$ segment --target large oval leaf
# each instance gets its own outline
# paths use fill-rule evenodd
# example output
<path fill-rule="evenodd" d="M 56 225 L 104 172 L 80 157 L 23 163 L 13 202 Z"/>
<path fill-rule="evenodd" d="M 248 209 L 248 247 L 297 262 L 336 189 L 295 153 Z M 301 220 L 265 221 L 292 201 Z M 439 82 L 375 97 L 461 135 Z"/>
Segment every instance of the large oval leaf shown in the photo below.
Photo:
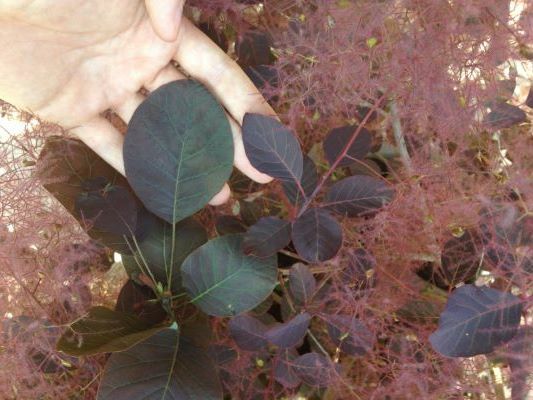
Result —
<path fill-rule="evenodd" d="M 348 125 L 341 127 L 332 129 L 324 141 L 323 145 L 325 155 L 330 165 L 333 165 L 340 156 L 348 142 L 357 129 L 359 127 L 352 125 Z M 365 157 L 371 149 L 372 141 L 372 135 L 367 129 L 362 128 L 342 159 L 341 160 L 338 165 L 340 167 L 349 165 Z"/>
<path fill-rule="evenodd" d="M 390 201 L 393 195 L 393 191 L 387 184 L 380 180 L 372 177 L 360 175 L 346 178 L 338 182 L 331 187 L 328 192 L 323 206 L 339 214 L 354 217 L 373 211 L 381 207 Z"/>
<path fill-rule="evenodd" d="M 182 271 L 183 285 L 192 298 L 192 302 L 196 304 L 205 312 L 210 315 L 221 316 L 229 316 L 238 314 L 252 309 L 266 299 L 275 287 L 277 280 L 277 271 L 276 256 L 261 258 L 245 255 L 242 250 L 243 235 L 237 234 L 223 236 L 210 241 L 190 254 L 184 262 L 181 269 Z"/>
<path fill-rule="evenodd" d="M 124 143 L 124 159 L 127 178 L 134 190 L 149 210 L 170 223 L 176 222 L 194 213 L 207 204 L 212 197 L 218 193 L 231 174 L 233 161 L 233 141 L 229 123 L 221 106 L 203 85 L 191 80 L 182 80 L 169 83 L 154 91 L 137 109 L 132 117 Z"/>
<path fill-rule="evenodd" d="M 263 217 L 254 225 L 249 229 L 244 238 L 243 249 L 245 253 L 261 257 L 271 256 L 289 244 L 290 240 L 291 225 L 289 221 L 283 220 L 276 217 Z"/>
<path fill-rule="evenodd" d="M 153 276 L 156 282 L 161 282 L 165 288 L 169 288 L 174 293 L 178 293 L 182 288 L 180 267 L 188 255 L 207 241 L 207 233 L 201 224 L 190 217 L 174 225 L 175 233 L 173 242 L 173 226 L 159 219 L 148 232 L 147 236 L 142 242 L 138 243 L 139 247 L 132 257 L 123 257 L 123 264 L 130 275 L 134 276 L 139 273 L 144 273 L 151 278 Z"/>
<path fill-rule="evenodd" d="M 259 114 L 247 113 L 244 117 L 242 130 L 244 145 L 247 156 L 254 167 L 260 171 L 280 180 L 285 181 L 300 182 L 303 169 L 303 156 L 298 141 L 288 128 L 284 126 L 275 118 Z"/>
<path fill-rule="evenodd" d="M 166 329 L 126 351 L 112 354 L 106 365 L 97 395 L 97 400 L 220 400 L 223 396 L 221 387 L 217 377 L 216 368 L 205 350 L 195 346 L 193 342 L 183 337 L 180 339 L 177 331 L 173 329 Z"/>
<path fill-rule="evenodd" d="M 318 208 L 311 208 L 301 215 L 293 224 L 292 239 L 295 247 L 299 255 L 311 262 L 319 262 L 327 260 L 335 256 L 342 244 L 342 229 L 338 222 L 326 211 Z"/>
<path fill-rule="evenodd" d="M 438 330 L 431 335 L 429 339 L 434 349 L 444 356 L 453 357 L 468 357 L 492 352 L 497 346 L 507 342 L 512 339 L 518 328 L 521 315 L 522 305 L 519 298 L 509 293 L 486 287 L 477 287 L 473 285 L 465 285 L 458 288 L 450 295 L 444 311 L 440 317 Z"/>
<path fill-rule="evenodd" d="M 125 314 L 102 307 L 98 306 L 90 309 L 88 314 L 72 323 L 68 329 L 58 341 L 57 348 L 65 353 L 76 356 L 87 355 L 110 352 L 122 351 L 153 335 L 165 327 L 152 327 L 147 323 L 132 315 Z"/>

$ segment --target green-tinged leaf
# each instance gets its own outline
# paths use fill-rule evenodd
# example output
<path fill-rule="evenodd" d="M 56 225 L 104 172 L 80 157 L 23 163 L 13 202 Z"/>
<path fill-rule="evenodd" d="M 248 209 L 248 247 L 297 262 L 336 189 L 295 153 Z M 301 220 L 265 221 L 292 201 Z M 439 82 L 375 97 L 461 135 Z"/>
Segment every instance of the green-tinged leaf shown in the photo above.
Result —
<path fill-rule="evenodd" d="M 183 286 L 191 297 L 193 302 L 209 315 L 222 316 L 229 316 L 238 314 L 252 309 L 265 300 L 275 287 L 277 280 L 277 273 L 276 256 L 261 258 L 245 255 L 242 250 L 243 235 L 237 234 L 221 236 L 210 241 L 189 255 L 182 265 L 182 272 Z"/>
<path fill-rule="evenodd" d="M 156 282 L 161 282 L 165 288 L 169 287 L 173 293 L 178 293 L 182 287 L 180 267 L 188 255 L 207 241 L 207 233 L 201 225 L 190 217 L 175 224 L 174 243 L 173 239 L 173 226 L 161 220 L 157 221 L 149 231 L 146 238 L 139 244 L 139 249 L 130 257 L 123 257 L 123 263 L 130 276 L 134 277 L 139 273 L 144 273 L 149 277 L 154 277 Z"/>
<path fill-rule="evenodd" d="M 163 326 L 153 327 L 134 316 L 114 311 L 104 307 L 99 306 L 91 308 L 87 314 L 71 324 L 67 330 L 58 341 L 57 348 L 65 353 L 76 356 L 89 355 L 101 353 L 123 351 L 145 339 L 164 329 Z"/>
<path fill-rule="evenodd" d="M 206 350 L 199 347 L 185 337 L 179 337 L 178 331 L 171 329 L 166 329 L 123 352 L 112 354 L 106 365 L 97 395 L 97 400 L 220 400 L 223 396 L 216 369 Z"/>
<path fill-rule="evenodd" d="M 181 80 L 166 84 L 153 92 L 137 109 L 132 117 L 124 143 L 124 156 L 126 175 L 133 189 L 149 210 L 170 223 L 179 221 L 201 209 L 218 193 L 231 174 L 234 156 L 232 133 L 226 116 L 222 107 L 203 85 L 193 80 Z"/>

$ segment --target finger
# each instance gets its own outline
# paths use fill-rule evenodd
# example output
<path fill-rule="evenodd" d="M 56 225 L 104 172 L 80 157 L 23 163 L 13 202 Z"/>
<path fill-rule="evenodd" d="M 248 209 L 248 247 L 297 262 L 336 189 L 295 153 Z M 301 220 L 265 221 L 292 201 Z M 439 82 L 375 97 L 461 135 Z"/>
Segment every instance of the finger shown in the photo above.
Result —
<path fill-rule="evenodd" d="M 234 148 L 234 165 L 243 173 L 256 182 L 264 184 L 272 181 L 273 178 L 260 172 L 253 167 L 246 155 L 240 127 L 232 117 L 228 115 L 228 118 L 233 136 Z"/>
<path fill-rule="evenodd" d="M 235 120 L 242 126 L 244 114 L 249 112 L 275 116 L 275 112 L 268 104 L 248 77 L 235 61 L 231 58 L 203 33 L 188 20 L 183 17 L 180 27 L 177 41 L 178 45 L 175 59 L 186 72 L 206 85 L 210 90 L 221 102 Z"/>
<path fill-rule="evenodd" d="M 224 185 L 221 191 L 210 200 L 209 204 L 215 206 L 221 205 L 227 202 L 231 196 L 231 192 L 229 187 L 228 184 L 224 184 Z"/>
<path fill-rule="evenodd" d="M 145 0 L 146 8 L 154 30 L 159 37 L 165 41 L 170 42 L 175 41 L 177 37 L 183 10 L 184 0 Z"/>
<path fill-rule="evenodd" d="M 145 97 L 138 93 L 134 93 L 129 96 L 127 96 L 126 100 L 121 104 L 117 106 L 113 107 L 113 109 L 125 123 L 129 123 L 134 112 L 145 99 Z"/>
<path fill-rule="evenodd" d="M 177 70 L 174 66 L 169 64 L 158 73 L 154 79 L 150 82 L 145 84 L 144 86 L 147 90 L 152 91 L 156 90 L 156 89 L 165 84 L 170 82 L 183 79 L 187 79 L 187 77 Z"/>
<path fill-rule="evenodd" d="M 71 132 L 95 152 L 110 165 L 123 175 L 125 176 L 124 160 L 122 151 L 124 139 L 123 135 L 108 121 L 102 117 L 98 117 L 70 130 Z"/>

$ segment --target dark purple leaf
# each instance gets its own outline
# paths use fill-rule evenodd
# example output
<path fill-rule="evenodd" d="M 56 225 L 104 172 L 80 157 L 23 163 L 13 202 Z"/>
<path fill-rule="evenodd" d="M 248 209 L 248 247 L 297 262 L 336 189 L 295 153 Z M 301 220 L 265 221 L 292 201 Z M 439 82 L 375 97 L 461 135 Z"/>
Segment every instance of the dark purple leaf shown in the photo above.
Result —
<path fill-rule="evenodd" d="M 238 218 L 233 216 L 227 215 L 221 215 L 216 219 L 215 228 L 218 235 L 223 236 L 221 235 L 231 234 L 242 233 L 246 232 L 246 225 Z"/>
<path fill-rule="evenodd" d="M 342 244 L 342 229 L 338 222 L 325 210 L 316 208 L 311 208 L 302 214 L 293 224 L 292 240 L 299 255 L 308 261 L 313 262 L 320 262 L 328 260 L 336 255 Z"/>
<path fill-rule="evenodd" d="M 137 204 L 134 197 L 126 188 L 118 186 L 111 186 L 101 190 L 81 193 L 76 200 L 75 208 L 79 218 L 85 220 L 95 228 L 101 230 L 118 235 L 132 236 L 136 229 L 138 209 Z"/>
<path fill-rule="evenodd" d="M 333 165 L 342 152 L 345 147 L 358 127 L 353 125 L 348 125 L 341 127 L 332 129 L 326 138 L 323 144 L 325 155 L 330 165 Z M 367 155 L 371 148 L 372 142 L 372 136 L 370 132 L 364 128 L 362 128 L 347 152 L 338 165 L 340 167 L 349 165 L 358 160 L 362 159 Z"/>
<path fill-rule="evenodd" d="M 370 123 L 376 120 L 377 116 L 378 116 L 377 111 L 373 111 L 370 107 L 359 105 L 361 106 L 356 106 L 355 111 L 356 111 L 355 116 L 359 121 L 363 121 L 367 115 L 367 114 L 371 113 L 370 114 L 367 120 L 367 123 Z"/>
<path fill-rule="evenodd" d="M 301 305 L 308 303 L 311 299 L 316 289 L 316 281 L 308 266 L 302 263 L 297 263 L 290 268 L 289 279 L 290 291 L 295 302 Z"/>
<path fill-rule="evenodd" d="M 285 387 L 288 388 L 295 388 L 299 386 L 302 381 L 295 372 L 293 364 L 295 359 L 298 357 L 294 354 L 287 350 L 282 350 L 279 355 L 274 361 L 273 365 L 273 369 L 274 379 Z"/>
<path fill-rule="evenodd" d="M 340 367 L 338 364 L 334 364 L 330 359 L 323 355 L 315 352 L 311 352 L 303 355 L 294 360 L 294 369 L 298 377 L 305 383 L 311 386 L 320 387 L 327 387 L 333 382 L 340 371 Z"/>
<path fill-rule="evenodd" d="M 351 217 L 359 216 L 366 213 L 374 211 L 386 204 L 392 199 L 394 193 L 390 186 L 381 180 L 368 176 L 351 176 L 336 183 L 331 187 L 327 193 L 323 206 L 339 214 Z"/>
<path fill-rule="evenodd" d="M 473 285 L 465 285 L 458 288 L 450 295 L 444 311 L 440 317 L 438 330 L 431 335 L 429 339 L 434 349 L 441 354 L 448 357 L 468 357 L 492 352 L 496 347 L 511 340 L 517 331 L 521 315 L 522 305 L 519 298 L 509 293 L 486 287 L 477 287 Z"/>
<path fill-rule="evenodd" d="M 162 307 L 160 302 L 150 302 L 158 298 L 153 291 L 153 290 L 146 286 L 141 286 L 137 284 L 132 280 L 128 280 L 119 293 L 115 307 L 115 311 L 123 313 L 132 314 L 136 316 L 142 321 L 150 325 L 154 325 L 160 323 L 167 317 L 167 313 Z"/>
<path fill-rule="evenodd" d="M 268 328 L 260 321 L 253 317 L 242 314 L 231 319 L 228 325 L 229 333 L 232 338 L 241 349 L 249 351 L 256 351 L 263 348 L 268 344 L 265 338 L 265 334 Z"/>
<path fill-rule="evenodd" d="M 318 182 L 318 176 L 315 164 L 311 158 L 304 154 L 303 159 L 303 171 L 300 183 L 306 198 L 311 195 L 317 186 Z M 282 184 L 285 194 L 289 200 L 294 205 L 299 205 L 304 201 L 304 196 L 295 181 L 284 181 Z"/>
<path fill-rule="evenodd" d="M 37 167 L 38 176 L 44 186 L 79 222 L 83 222 L 76 210 L 76 202 L 79 196 L 86 192 L 102 189 L 108 186 L 117 186 L 129 189 L 128 181 L 82 142 L 76 139 L 53 136 L 46 139 L 45 145 L 39 156 Z M 105 246 L 123 254 L 127 254 L 131 252 L 128 244 L 122 234 L 117 235 L 93 227 L 87 230 L 89 236 Z M 146 227 L 154 216 L 147 211 L 131 192 L 134 197 L 139 211 L 137 218 L 137 229 L 135 233 L 137 240 L 142 240 Z"/>
<path fill-rule="evenodd" d="M 142 321 L 134 315 L 119 312 L 100 306 L 89 308 L 87 313 L 70 324 L 57 343 L 57 349 L 74 356 L 82 356 L 106 353 L 111 352 L 118 352 L 126 350 L 164 329 L 163 325 L 153 326 Z"/>
<path fill-rule="evenodd" d="M 479 237 L 475 232 L 466 230 L 461 237 L 453 237 L 445 243 L 441 255 L 441 272 L 434 278 L 441 281 L 438 287 L 454 287 L 461 282 L 469 281 L 475 278 L 477 271 L 480 266 L 483 248 Z"/>
<path fill-rule="evenodd" d="M 533 108 L 533 86 L 531 86 L 526 100 L 525 103 L 528 107 Z"/>
<path fill-rule="evenodd" d="M 507 128 L 521 123 L 526 121 L 527 119 L 526 113 L 518 107 L 513 105 L 501 102 L 497 102 L 491 109 L 491 112 L 485 117 L 484 121 L 485 125 L 490 128 L 495 130 Z"/>
<path fill-rule="evenodd" d="M 362 356 L 371 350 L 375 341 L 375 337 L 361 321 L 354 317 L 347 315 L 332 315 L 327 317 L 326 317 L 328 333 L 334 344 L 347 354 L 357 356 Z"/>
<path fill-rule="evenodd" d="M 45 144 L 39 156 L 37 167 L 38 176 L 44 186 L 71 214 L 75 215 L 75 203 L 78 195 L 87 190 L 84 186 L 84 182 L 99 181 L 104 186 L 108 183 L 124 187 L 128 185 L 127 180 L 102 159 L 80 140 L 56 136 L 46 138 Z"/>
<path fill-rule="evenodd" d="M 256 224 L 251 227 L 245 235 L 243 245 L 243 251 L 247 254 L 253 255 L 259 257 L 266 257 L 274 254 L 288 245 L 290 241 L 291 225 L 289 221 L 283 220 L 276 217 L 263 217 Z"/>
<path fill-rule="evenodd" d="M 265 335 L 268 341 L 282 348 L 288 348 L 296 346 L 302 341 L 306 334 L 311 319 L 311 315 L 305 312 L 282 324 L 273 327 L 268 330 Z"/>
<path fill-rule="evenodd" d="M 271 64 L 275 59 L 270 49 L 273 45 L 272 38 L 268 33 L 254 30 L 249 30 L 241 37 L 237 38 L 235 46 L 235 51 L 238 57 L 238 62 L 241 67 L 264 65 Z"/>
<path fill-rule="evenodd" d="M 252 165 L 261 172 L 283 181 L 288 181 L 299 182 L 301 178 L 303 169 L 303 156 L 298 141 L 289 129 L 284 126 L 275 118 L 258 114 L 248 113 L 245 114 L 242 128 L 244 145 L 246 153 Z"/>

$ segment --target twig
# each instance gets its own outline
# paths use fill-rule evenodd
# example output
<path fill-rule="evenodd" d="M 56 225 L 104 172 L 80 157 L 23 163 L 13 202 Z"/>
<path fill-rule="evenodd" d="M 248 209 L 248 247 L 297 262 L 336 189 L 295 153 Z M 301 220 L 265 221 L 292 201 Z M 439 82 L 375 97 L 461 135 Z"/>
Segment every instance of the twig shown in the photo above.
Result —
<path fill-rule="evenodd" d="M 400 118 L 399 119 L 397 104 L 395 100 L 391 100 L 390 104 L 390 108 L 392 120 L 391 122 L 393 130 L 395 141 L 398 147 L 399 154 L 404 165 L 411 175 L 413 171 L 411 159 L 409 155 L 404 135 L 403 134 Z"/>
<path fill-rule="evenodd" d="M 329 358 L 330 357 L 329 354 L 324 348 L 315 336 L 311 331 L 309 328 L 307 331 L 307 333 L 309 336 L 315 343 L 319 349 L 325 356 Z"/>
<path fill-rule="evenodd" d="M 322 177 L 320 181 L 314 190 L 311 194 L 306 200 L 298 212 L 297 217 L 300 217 L 307 209 L 312 201 L 320 191 L 322 187 L 329 178 L 345 156 L 363 128 L 370 118 L 371 116 L 378 108 L 385 96 L 386 95 L 382 95 L 367 113 L 350 138 L 343 149 L 329 169 Z"/>

